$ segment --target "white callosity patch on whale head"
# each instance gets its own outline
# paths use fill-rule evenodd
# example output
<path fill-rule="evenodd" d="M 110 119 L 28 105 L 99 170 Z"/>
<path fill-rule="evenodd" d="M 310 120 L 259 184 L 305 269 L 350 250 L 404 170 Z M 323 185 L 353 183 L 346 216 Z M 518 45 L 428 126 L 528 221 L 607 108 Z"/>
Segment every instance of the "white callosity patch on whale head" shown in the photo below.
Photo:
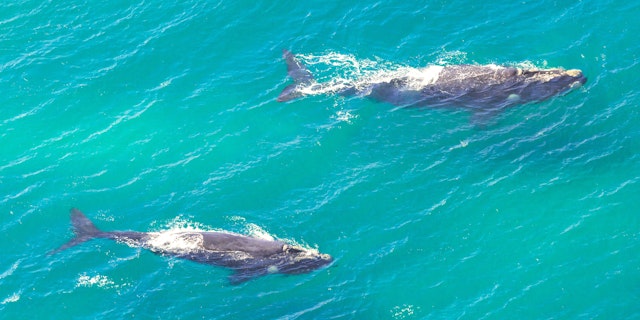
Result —
<path fill-rule="evenodd" d="M 583 74 L 581 70 L 577 69 L 572 69 L 565 71 L 565 75 L 566 74 L 576 79 L 577 80 L 572 83 L 571 82 L 570 88 L 577 88 L 582 86 L 585 81 L 586 83 L 586 81 Z"/>
<path fill-rule="evenodd" d="M 285 244 L 282 251 L 287 252 L 292 251 L 296 253 L 291 256 L 293 263 L 307 260 L 320 258 L 326 260 L 331 259 L 330 255 L 320 253 L 318 249 L 294 244 Z"/>
<path fill-rule="evenodd" d="M 574 77 L 581 77 L 582 75 L 582 71 L 578 69 L 571 69 L 564 72 L 568 75 Z"/>
<path fill-rule="evenodd" d="M 544 83 L 544 82 L 548 82 L 560 76 L 566 72 L 562 69 L 556 68 L 552 69 L 540 70 L 536 70 L 534 71 L 539 71 L 541 72 L 537 72 L 533 78 L 537 81 Z"/>

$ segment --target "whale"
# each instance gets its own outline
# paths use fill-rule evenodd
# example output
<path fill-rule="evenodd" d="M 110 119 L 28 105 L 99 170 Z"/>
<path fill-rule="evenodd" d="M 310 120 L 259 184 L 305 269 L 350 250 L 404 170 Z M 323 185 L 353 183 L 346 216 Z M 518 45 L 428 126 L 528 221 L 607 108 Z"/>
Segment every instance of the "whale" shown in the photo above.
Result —
<path fill-rule="evenodd" d="M 234 270 L 228 279 L 231 284 L 236 285 L 265 275 L 277 273 L 284 274 L 298 274 L 307 273 L 328 265 L 334 260 L 330 255 L 320 253 L 312 249 L 308 249 L 276 240 L 268 240 L 229 232 L 217 231 L 140 232 L 132 231 L 103 231 L 97 228 L 92 221 L 78 209 L 74 208 L 70 210 L 72 228 L 75 236 L 70 240 L 48 254 L 52 255 L 90 240 L 98 238 L 109 239 L 124 243 L 133 247 L 140 247 L 151 251 L 156 254 L 184 259 L 204 264 L 224 267 Z"/>
<path fill-rule="evenodd" d="M 277 102 L 286 102 L 307 96 L 319 94 L 335 94 L 346 97 L 353 96 L 365 97 L 400 107 L 463 108 L 473 112 L 472 120 L 483 122 L 509 107 L 534 102 L 539 102 L 567 92 L 584 84 L 588 80 L 580 69 L 551 68 L 551 69 L 522 68 L 490 64 L 486 65 L 465 64 L 459 65 L 433 65 L 423 68 L 402 68 L 398 70 L 360 79 L 349 80 L 343 79 L 321 83 L 317 82 L 307 67 L 293 54 L 285 48 L 282 55 L 286 63 L 288 76 L 294 81 L 283 89 L 277 98 Z"/>

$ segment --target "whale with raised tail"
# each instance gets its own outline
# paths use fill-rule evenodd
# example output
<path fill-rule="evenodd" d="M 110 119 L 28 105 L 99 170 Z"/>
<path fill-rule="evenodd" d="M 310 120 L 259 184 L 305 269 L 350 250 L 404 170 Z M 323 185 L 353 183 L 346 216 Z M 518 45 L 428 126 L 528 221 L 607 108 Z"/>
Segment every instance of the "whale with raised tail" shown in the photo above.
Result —
<path fill-rule="evenodd" d="M 420 69 L 408 68 L 379 77 L 329 83 L 318 83 L 308 69 L 289 50 L 283 50 L 283 57 L 286 62 L 289 75 L 294 82 L 283 89 L 276 101 L 285 102 L 309 95 L 328 93 L 346 96 L 364 96 L 400 107 L 461 107 L 473 111 L 473 119 L 483 121 L 508 107 L 531 102 L 538 102 L 568 91 L 585 83 L 587 79 L 579 69 L 565 70 L 561 68 L 547 69 L 527 69 L 494 65 L 460 65 L 432 66 Z"/>
<path fill-rule="evenodd" d="M 126 243 L 131 246 L 145 248 L 155 253 L 189 260 L 206 264 L 226 267 L 236 271 L 228 277 L 231 284 L 238 284 L 265 275 L 274 273 L 291 274 L 307 273 L 331 263 L 333 259 L 330 255 L 320 253 L 316 251 L 288 244 L 280 241 L 261 239 L 228 232 L 198 232 L 194 231 L 170 232 L 100 231 L 79 209 L 71 209 L 71 220 L 75 237 L 60 247 L 48 253 L 53 254 L 95 238 L 104 238 Z"/>

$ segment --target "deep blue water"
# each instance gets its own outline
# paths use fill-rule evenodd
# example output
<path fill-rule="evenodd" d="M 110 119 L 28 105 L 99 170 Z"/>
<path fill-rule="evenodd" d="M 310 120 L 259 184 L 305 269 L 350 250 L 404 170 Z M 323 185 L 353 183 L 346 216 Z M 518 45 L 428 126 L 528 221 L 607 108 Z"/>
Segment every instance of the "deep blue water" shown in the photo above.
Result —
<path fill-rule="evenodd" d="M 311 319 L 482 319 L 529 318 L 640 319 L 640 94 L 637 77 L 640 72 L 640 3 L 630 1 L 448 2 L 240 1 L 186 1 L 175 4 L 143 1 L 13 1 L 0 4 L 0 234 L 0 318 Z M 473 125 L 466 110 L 401 109 L 372 100 L 319 95 L 284 104 L 274 100 L 289 81 L 281 49 L 291 49 L 323 81 L 358 71 L 461 63 L 519 65 L 581 69 L 589 80 L 583 87 L 559 97 L 506 110 L 484 129 Z M 234 287 L 227 282 L 228 270 L 158 255 L 108 240 L 94 240 L 50 257 L 45 254 L 72 238 L 68 209 L 78 206 L 104 230 L 158 231 L 172 229 L 223 230 L 277 238 L 333 255 L 336 263 L 312 273 L 292 276 L 270 275 Z"/>

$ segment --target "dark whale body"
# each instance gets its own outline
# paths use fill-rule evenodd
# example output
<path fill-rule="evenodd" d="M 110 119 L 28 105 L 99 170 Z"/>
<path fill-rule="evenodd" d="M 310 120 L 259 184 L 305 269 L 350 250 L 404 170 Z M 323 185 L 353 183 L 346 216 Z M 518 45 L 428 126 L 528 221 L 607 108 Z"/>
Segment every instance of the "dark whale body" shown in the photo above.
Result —
<path fill-rule="evenodd" d="M 274 273 L 293 274 L 306 273 L 327 265 L 332 262 L 332 258 L 328 255 L 290 245 L 280 241 L 266 240 L 232 233 L 220 232 L 181 232 L 166 234 L 155 232 L 115 231 L 107 232 L 99 230 L 83 213 L 76 209 L 71 209 L 71 216 L 72 224 L 76 237 L 49 254 L 53 254 L 95 238 L 105 238 L 123 242 L 129 245 L 148 249 L 155 253 L 189 260 L 206 264 L 226 267 L 236 271 L 228 279 L 233 284 L 238 284 L 263 275 Z"/>
<path fill-rule="evenodd" d="M 401 107 L 461 107 L 473 111 L 476 118 L 491 116 L 508 107 L 525 103 L 542 101 L 551 97 L 568 91 L 585 83 L 587 79 L 580 70 L 548 69 L 525 69 L 492 65 L 463 65 L 433 66 L 398 74 L 387 78 L 348 82 L 343 82 L 338 85 L 333 84 L 334 89 L 326 90 L 327 84 L 316 83 L 312 75 L 302 63 L 289 51 L 283 49 L 283 56 L 287 64 L 288 72 L 294 83 L 286 87 L 277 99 L 280 103 L 315 93 L 333 93 L 345 96 L 360 95 Z"/>

